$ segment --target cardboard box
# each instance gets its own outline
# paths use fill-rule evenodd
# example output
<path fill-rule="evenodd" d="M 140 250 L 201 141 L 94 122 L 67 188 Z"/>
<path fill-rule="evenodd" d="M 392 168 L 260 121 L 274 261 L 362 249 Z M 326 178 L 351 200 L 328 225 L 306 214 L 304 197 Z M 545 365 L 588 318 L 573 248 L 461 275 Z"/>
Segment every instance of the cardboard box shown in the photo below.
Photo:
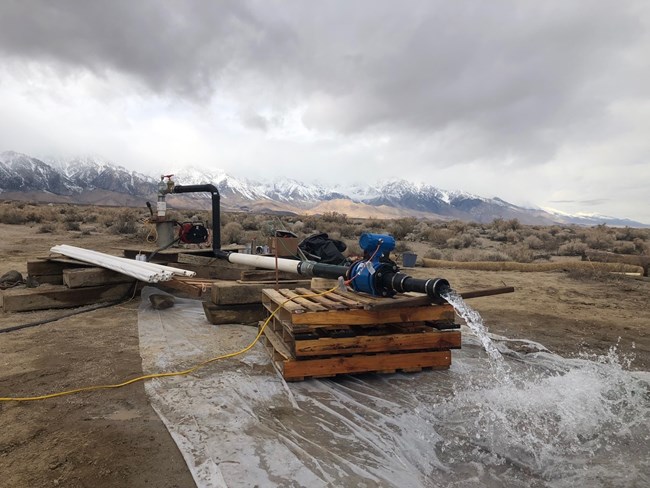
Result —
<path fill-rule="evenodd" d="M 278 257 L 297 257 L 297 252 L 299 240 L 297 237 L 270 237 L 269 240 L 270 255 L 275 255 L 277 246 L 277 253 Z"/>

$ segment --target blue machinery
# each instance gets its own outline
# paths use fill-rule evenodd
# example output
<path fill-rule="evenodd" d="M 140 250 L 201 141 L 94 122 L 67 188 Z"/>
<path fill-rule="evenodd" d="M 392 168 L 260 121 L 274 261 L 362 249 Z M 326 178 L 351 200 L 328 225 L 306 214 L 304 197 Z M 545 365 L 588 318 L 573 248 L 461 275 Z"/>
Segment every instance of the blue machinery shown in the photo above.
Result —
<path fill-rule="evenodd" d="M 390 259 L 390 253 L 395 247 L 395 241 L 392 236 L 366 233 L 361 236 L 359 243 L 364 252 L 364 257 L 348 266 L 340 266 L 318 263 L 311 261 L 302 261 L 264 256 L 243 254 L 214 250 L 215 256 L 236 263 L 268 269 L 276 269 L 302 275 L 336 279 L 342 277 L 346 283 L 356 291 L 378 296 L 390 297 L 397 293 L 410 292 L 417 292 L 426 294 L 434 300 L 440 300 L 445 293 L 451 290 L 449 282 L 443 278 L 417 279 L 400 272 L 396 263 Z"/>

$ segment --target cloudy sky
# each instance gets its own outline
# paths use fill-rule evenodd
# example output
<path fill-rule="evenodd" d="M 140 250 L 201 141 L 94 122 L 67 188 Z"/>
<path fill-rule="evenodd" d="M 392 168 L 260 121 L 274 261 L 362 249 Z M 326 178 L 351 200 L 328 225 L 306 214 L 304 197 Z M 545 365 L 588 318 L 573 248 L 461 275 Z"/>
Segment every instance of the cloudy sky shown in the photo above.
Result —
<path fill-rule="evenodd" d="M 0 150 L 14 150 L 36 156 L 98 154 L 127 167 L 154 174 L 185 165 L 225 169 L 236 176 L 255 178 L 289 177 L 329 184 L 402 177 L 448 189 L 461 189 L 486 196 L 498 196 L 516 204 L 549 207 L 568 212 L 591 212 L 650 221 L 650 3 L 646 0 L 446 1 L 173 1 L 37 1 L 3 0 L 0 5 Z"/>

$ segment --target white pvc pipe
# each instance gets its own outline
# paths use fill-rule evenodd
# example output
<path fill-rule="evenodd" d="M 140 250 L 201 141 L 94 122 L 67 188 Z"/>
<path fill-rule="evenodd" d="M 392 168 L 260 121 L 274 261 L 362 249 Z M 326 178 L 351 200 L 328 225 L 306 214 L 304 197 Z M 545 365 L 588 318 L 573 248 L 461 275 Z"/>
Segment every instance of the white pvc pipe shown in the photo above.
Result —
<path fill-rule="evenodd" d="M 62 250 L 79 251 L 90 255 L 94 255 L 104 259 L 112 259 L 131 264 L 135 262 L 141 267 L 158 271 L 164 270 L 164 271 L 185 276 L 195 276 L 196 272 L 189 271 L 184 269 L 142 261 L 136 261 L 121 257 L 111 255 L 92 250 L 66 245 L 54 246 Z"/>
<path fill-rule="evenodd" d="M 110 269 L 146 282 L 153 282 L 166 281 L 172 279 L 174 275 L 195 276 L 195 272 L 148 262 L 137 261 L 115 256 L 73 246 L 65 245 L 51 247 L 50 251 L 68 256 L 69 257 Z"/>
<path fill-rule="evenodd" d="M 263 256 L 238 253 L 230 253 L 228 256 L 228 261 L 232 263 L 241 264 L 268 269 L 276 269 L 276 258 L 274 257 Z M 300 265 L 300 261 L 292 260 L 291 259 L 277 258 L 277 270 L 298 274 L 298 266 Z"/>

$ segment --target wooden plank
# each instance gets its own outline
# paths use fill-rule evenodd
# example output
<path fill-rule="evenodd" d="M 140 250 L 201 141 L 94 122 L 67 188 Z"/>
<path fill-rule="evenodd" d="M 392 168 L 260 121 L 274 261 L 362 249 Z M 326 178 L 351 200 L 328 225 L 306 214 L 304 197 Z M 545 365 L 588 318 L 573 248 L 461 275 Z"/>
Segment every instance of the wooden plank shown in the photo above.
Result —
<path fill-rule="evenodd" d="M 303 295 L 309 294 L 312 295 L 309 299 L 318 303 L 324 306 L 329 309 L 340 309 L 338 310 L 348 309 L 349 307 L 339 302 L 333 301 L 326 297 L 332 295 L 317 295 L 319 292 L 314 291 L 303 288 L 296 288 L 295 291 Z"/>
<path fill-rule="evenodd" d="M 227 324 L 241 324 L 258 322 L 266 317 L 266 312 L 263 306 L 259 304 L 227 305 L 215 305 L 210 302 L 203 301 L 203 306 L 206 317 L 209 322 L 216 325 Z"/>
<path fill-rule="evenodd" d="M 283 308 L 283 309 L 292 313 L 302 313 L 306 310 L 298 304 L 292 301 L 287 301 L 288 298 L 276 290 L 265 288 L 262 292 L 262 301 L 272 313 L 281 303 Z"/>
<path fill-rule="evenodd" d="M 365 304 L 371 304 L 375 303 L 379 300 L 382 300 L 382 298 L 372 297 L 367 295 L 363 295 L 355 292 L 347 291 L 336 290 L 333 296 L 344 297 L 342 298 L 347 298 L 357 303 Z"/>
<path fill-rule="evenodd" d="M 96 286 L 119 283 L 133 283 L 135 279 L 129 276 L 107 269 L 99 267 L 90 267 L 88 268 L 76 268 L 64 269 L 62 275 L 63 283 L 70 288 L 76 288 L 92 286 Z"/>
<path fill-rule="evenodd" d="M 267 326 L 264 330 L 264 335 L 269 341 L 272 345 L 274 350 L 278 353 L 285 359 L 290 359 L 293 357 L 291 352 L 284 343 L 278 334 L 272 330 Z"/>
<path fill-rule="evenodd" d="M 367 310 L 363 309 L 341 310 L 333 310 L 325 312 L 311 312 L 300 314 L 292 314 L 291 319 L 293 324 L 308 325 L 326 324 L 331 325 L 364 325 L 422 321 L 454 320 L 454 309 L 449 305 L 432 306 L 412 308 L 408 307 L 393 308 L 384 310 Z"/>
<path fill-rule="evenodd" d="M 272 270 L 263 270 L 250 269 L 246 270 L 241 270 L 239 279 L 242 281 L 266 281 L 275 282 L 276 278 L 276 272 Z M 296 280 L 301 278 L 299 274 L 280 271 L 277 276 L 279 280 Z"/>
<path fill-rule="evenodd" d="M 365 355 L 341 356 L 323 359 L 295 360 L 289 360 L 282 363 L 283 377 L 288 380 L 327 375 L 345 374 L 391 370 L 421 368 L 428 368 L 447 369 L 451 363 L 451 351 L 431 351 L 425 352 Z"/>
<path fill-rule="evenodd" d="M 343 296 L 337 291 L 326 295 L 330 300 L 335 301 L 344 305 L 346 305 L 346 308 L 363 308 L 363 304 L 352 299 Z M 327 291 L 325 290 L 315 290 L 318 291 Z"/>
<path fill-rule="evenodd" d="M 320 304 L 312 302 L 309 298 L 304 297 L 300 294 L 294 292 L 288 289 L 281 289 L 280 292 L 288 298 L 294 298 L 293 302 L 304 306 L 307 310 L 312 311 L 328 311 L 328 308 Z"/>
<path fill-rule="evenodd" d="M 432 331 L 423 333 L 397 334 L 390 334 L 374 336 L 363 335 L 354 337 L 336 338 L 322 338 L 315 340 L 295 340 L 295 357 L 324 356 L 331 355 L 402 351 L 415 350 L 443 350 L 461 347 L 461 336 L 460 331 Z"/>
<path fill-rule="evenodd" d="M 62 308 L 70 308 L 102 302 L 114 301 L 123 297 L 131 288 L 131 283 L 71 289 L 63 286 L 50 285 L 33 289 L 10 289 L 3 292 L 3 308 L 5 312 L 16 312 Z"/>
<path fill-rule="evenodd" d="M 225 281 L 213 281 L 212 290 L 211 294 L 213 303 L 219 305 L 253 303 L 261 303 L 262 299 L 262 290 L 269 288 L 269 284 L 262 284 L 236 283 Z M 309 283 L 309 280 L 300 280 L 287 285 L 281 282 L 281 286 L 289 288 L 302 287 Z"/>

